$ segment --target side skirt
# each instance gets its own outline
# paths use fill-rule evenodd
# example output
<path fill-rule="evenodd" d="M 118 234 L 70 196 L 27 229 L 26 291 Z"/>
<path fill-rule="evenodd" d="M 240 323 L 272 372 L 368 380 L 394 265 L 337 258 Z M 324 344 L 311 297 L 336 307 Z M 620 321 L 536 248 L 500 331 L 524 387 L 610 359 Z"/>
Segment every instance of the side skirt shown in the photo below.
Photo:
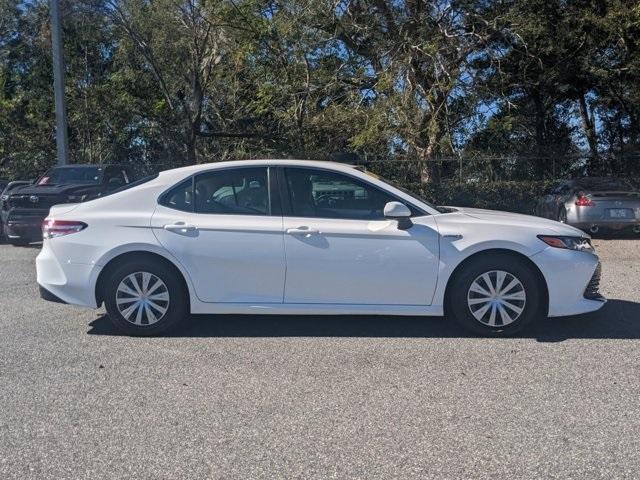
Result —
<path fill-rule="evenodd" d="M 444 316 L 443 307 L 439 305 L 362 305 L 340 304 L 259 304 L 237 303 L 214 303 L 194 302 L 192 297 L 191 302 L 191 310 L 193 314 L 237 314 L 270 315 L 387 315 L 410 316 Z"/>

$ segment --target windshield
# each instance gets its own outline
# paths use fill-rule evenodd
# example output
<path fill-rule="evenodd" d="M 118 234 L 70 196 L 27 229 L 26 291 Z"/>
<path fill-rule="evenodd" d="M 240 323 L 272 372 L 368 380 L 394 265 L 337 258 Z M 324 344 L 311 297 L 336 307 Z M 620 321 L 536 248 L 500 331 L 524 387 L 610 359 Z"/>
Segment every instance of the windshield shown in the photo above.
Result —
<path fill-rule="evenodd" d="M 103 167 L 56 167 L 49 170 L 37 181 L 37 185 L 75 184 L 73 183 L 90 184 L 98 184 L 101 182 L 103 173 Z"/>
<path fill-rule="evenodd" d="M 388 184 L 401 191 L 412 198 L 418 201 L 427 205 L 440 213 L 450 213 L 451 210 L 443 207 L 439 207 L 434 205 L 422 197 L 407 189 L 403 187 L 395 182 L 378 175 L 365 169 L 358 169 L 368 175 L 374 178 L 382 181 Z"/>

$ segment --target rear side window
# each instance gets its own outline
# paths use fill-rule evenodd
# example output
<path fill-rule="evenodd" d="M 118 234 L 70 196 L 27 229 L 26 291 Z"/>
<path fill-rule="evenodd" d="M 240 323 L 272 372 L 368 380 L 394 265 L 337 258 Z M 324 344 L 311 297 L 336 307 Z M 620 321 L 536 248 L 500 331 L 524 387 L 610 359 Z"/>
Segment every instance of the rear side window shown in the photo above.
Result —
<path fill-rule="evenodd" d="M 269 215 L 269 192 L 267 168 L 244 168 L 205 173 L 195 177 L 195 213 L 248 215 Z"/>
<path fill-rule="evenodd" d="M 182 211 L 193 212 L 193 179 L 191 178 L 182 182 L 164 194 L 161 198 L 159 202 L 162 205 L 174 209 Z"/>
<path fill-rule="evenodd" d="M 256 215 L 270 215 L 270 192 L 267 168 L 257 168 L 243 168 L 215 171 L 204 173 L 184 181 L 165 193 L 159 201 L 161 205 L 178 210 L 207 214 Z"/>

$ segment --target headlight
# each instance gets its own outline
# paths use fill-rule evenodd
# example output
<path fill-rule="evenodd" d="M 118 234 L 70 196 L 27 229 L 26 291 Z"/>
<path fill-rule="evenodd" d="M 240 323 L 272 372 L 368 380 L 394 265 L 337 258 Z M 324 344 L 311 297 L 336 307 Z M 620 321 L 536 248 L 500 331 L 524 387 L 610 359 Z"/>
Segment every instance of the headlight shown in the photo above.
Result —
<path fill-rule="evenodd" d="M 86 199 L 87 195 L 86 194 L 84 195 L 69 195 L 67 199 L 68 202 L 75 203 L 84 201 Z"/>
<path fill-rule="evenodd" d="M 572 250 L 593 252 L 594 250 L 589 238 L 583 237 L 561 236 L 556 236 L 538 235 L 538 238 L 548 245 L 552 247 Z"/>

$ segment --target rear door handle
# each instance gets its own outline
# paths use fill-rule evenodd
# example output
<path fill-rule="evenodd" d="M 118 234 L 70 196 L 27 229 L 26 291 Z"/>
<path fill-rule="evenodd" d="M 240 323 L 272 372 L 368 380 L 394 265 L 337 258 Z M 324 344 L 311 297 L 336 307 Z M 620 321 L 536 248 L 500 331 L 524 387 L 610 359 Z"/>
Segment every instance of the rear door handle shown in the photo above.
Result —
<path fill-rule="evenodd" d="M 188 232 L 197 230 L 197 227 L 193 225 L 182 222 L 176 222 L 178 223 L 165 225 L 163 228 L 168 231 Z"/>
<path fill-rule="evenodd" d="M 320 232 L 319 230 L 311 229 L 304 227 L 301 227 L 297 228 L 291 228 L 286 230 L 286 233 L 292 235 L 303 235 L 307 236 L 319 234 Z"/>

